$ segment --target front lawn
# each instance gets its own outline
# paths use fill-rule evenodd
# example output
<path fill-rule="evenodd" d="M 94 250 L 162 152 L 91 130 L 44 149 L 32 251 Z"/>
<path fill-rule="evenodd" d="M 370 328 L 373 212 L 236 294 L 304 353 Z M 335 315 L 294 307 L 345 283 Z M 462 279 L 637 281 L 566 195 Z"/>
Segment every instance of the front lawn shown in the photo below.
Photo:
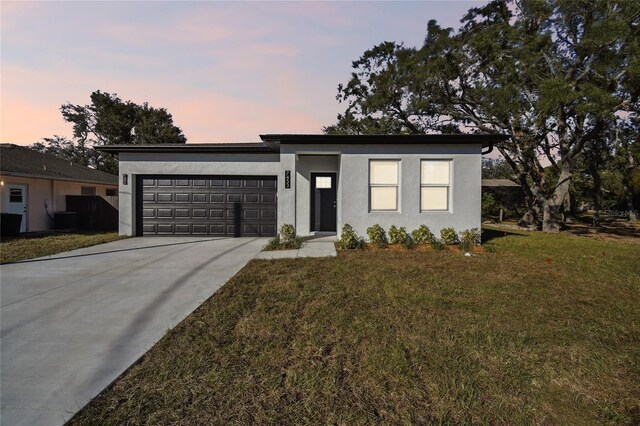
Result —
<path fill-rule="evenodd" d="M 95 245 L 113 241 L 123 238 L 116 233 L 99 233 L 95 234 L 65 234 L 34 237 L 20 237 L 0 242 L 0 263 L 14 262 L 22 260 L 46 256 L 66 251 Z"/>
<path fill-rule="evenodd" d="M 152 348 L 145 357 L 72 419 L 71 424 L 551 424 L 639 424 L 640 415 L 640 244 L 563 235 L 552 236 L 535 233 L 505 235 L 494 232 L 498 237 L 489 242 L 491 249 L 468 258 L 456 252 L 381 250 L 342 252 L 337 258 L 252 261 L 223 288 Z"/>

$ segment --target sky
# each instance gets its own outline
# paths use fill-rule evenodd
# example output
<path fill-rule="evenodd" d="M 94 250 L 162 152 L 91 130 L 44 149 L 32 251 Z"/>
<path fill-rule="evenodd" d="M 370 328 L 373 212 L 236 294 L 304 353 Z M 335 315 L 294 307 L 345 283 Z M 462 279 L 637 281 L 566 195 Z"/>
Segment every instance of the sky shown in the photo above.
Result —
<path fill-rule="evenodd" d="M 346 106 L 336 101 L 337 85 L 349 81 L 352 63 L 366 50 L 384 41 L 404 42 L 408 46 L 420 46 L 426 34 L 427 21 L 435 18 L 442 26 L 457 27 L 466 10 L 483 3 L 463 1 L 389 2 L 78 2 L 13 2 L 3 0 L 0 4 L 0 141 L 27 145 L 54 135 L 71 137 L 71 125 L 63 121 L 59 109 L 62 103 L 89 104 L 89 94 L 96 90 L 117 94 L 121 99 L 168 109 L 190 143 L 257 141 L 262 133 L 321 133 L 322 127 L 333 123 Z"/>

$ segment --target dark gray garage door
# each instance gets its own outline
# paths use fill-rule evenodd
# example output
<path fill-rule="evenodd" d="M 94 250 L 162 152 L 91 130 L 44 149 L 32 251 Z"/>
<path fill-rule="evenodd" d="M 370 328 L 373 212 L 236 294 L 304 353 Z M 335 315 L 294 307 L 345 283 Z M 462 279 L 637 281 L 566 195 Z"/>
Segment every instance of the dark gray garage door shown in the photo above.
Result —
<path fill-rule="evenodd" d="M 138 229 L 142 229 L 142 235 L 201 235 L 224 236 L 274 236 L 276 232 L 277 190 L 276 177 L 222 176 L 140 176 L 138 180 L 138 200 L 142 200 L 138 205 Z"/>

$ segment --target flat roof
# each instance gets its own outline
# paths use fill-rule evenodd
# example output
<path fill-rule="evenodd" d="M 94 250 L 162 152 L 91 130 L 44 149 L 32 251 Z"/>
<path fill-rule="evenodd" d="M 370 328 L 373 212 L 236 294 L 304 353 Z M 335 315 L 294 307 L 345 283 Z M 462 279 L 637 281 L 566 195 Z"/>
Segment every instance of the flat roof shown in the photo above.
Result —
<path fill-rule="evenodd" d="M 197 143 L 175 144 L 125 144 L 97 146 L 97 150 L 111 153 L 128 152 L 197 153 L 225 152 L 230 153 L 262 153 L 279 152 L 279 144 L 445 144 L 480 144 L 484 147 L 509 139 L 510 135 L 498 134 L 437 134 L 415 135 L 340 135 L 318 134 L 264 134 L 259 136 L 263 142 L 238 143 Z"/>
<path fill-rule="evenodd" d="M 259 136 L 263 141 L 269 144 L 277 143 L 284 144 L 303 144 L 307 143 L 330 144 L 444 144 L 473 144 L 480 143 L 485 147 L 508 139 L 511 135 L 499 134 L 423 134 L 417 135 L 411 134 L 389 135 L 342 135 L 320 134 L 264 134 Z"/>
<path fill-rule="evenodd" d="M 97 150 L 110 153 L 129 152 L 150 152 L 173 153 L 205 153 L 214 152 L 237 153 L 263 153 L 278 152 L 263 142 L 252 142 L 250 143 L 196 143 L 174 144 L 124 144 L 95 146 Z"/>

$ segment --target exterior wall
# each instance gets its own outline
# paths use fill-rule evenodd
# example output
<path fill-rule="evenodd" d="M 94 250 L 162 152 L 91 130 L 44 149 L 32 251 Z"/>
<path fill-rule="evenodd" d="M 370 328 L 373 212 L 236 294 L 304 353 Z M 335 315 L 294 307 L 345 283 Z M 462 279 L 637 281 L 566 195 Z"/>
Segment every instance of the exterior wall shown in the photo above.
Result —
<path fill-rule="evenodd" d="M 280 168 L 280 154 L 252 154 L 248 153 L 244 154 L 223 153 L 217 154 L 199 153 L 119 153 L 119 192 L 120 196 L 119 221 L 119 231 L 121 235 L 135 235 L 136 231 L 135 227 L 136 219 L 135 213 L 136 199 L 135 195 L 136 185 L 136 176 L 143 175 L 163 174 L 172 175 L 250 175 L 259 176 L 279 176 Z M 123 185 L 123 174 L 128 174 L 128 185 Z M 284 186 L 284 182 L 279 179 L 278 184 Z M 280 220 L 280 208 L 278 208 L 278 220 Z"/>
<path fill-rule="evenodd" d="M 23 184 L 27 185 L 27 231 L 29 232 L 53 229 L 53 223 L 46 211 L 52 216 L 54 212 L 66 211 L 66 195 L 81 195 L 81 187 L 86 186 L 91 186 L 96 188 L 96 195 L 106 196 L 106 189 L 111 188 L 116 189 L 117 185 L 109 185 L 68 181 L 46 179 L 0 175 L 0 178 L 4 184 L 0 186 L 0 199 L 3 207 L 1 212 L 5 211 L 4 207 L 8 201 L 8 193 L 7 189 L 9 184 Z M 47 211 L 45 209 L 45 203 L 47 204 Z"/>
<path fill-rule="evenodd" d="M 331 153 L 340 152 L 338 188 L 338 215 L 337 219 L 338 233 L 345 223 L 351 224 L 359 235 L 366 236 L 366 228 L 374 224 L 379 224 L 387 230 L 391 225 L 404 226 L 410 231 L 423 224 L 427 225 L 437 235 L 442 227 L 453 227 L 458 231 L 475 227 L 480 229 L 481 217 L 481 152 L 482 148 L 480 144 L 457 145 L 365 145 L 332 145 L 287 144 L 281 146 L 281 157 L 290 156 L 295 157 L 295 153 Z M 452 159 L 451 207 L 449 212 L 420 212 L 420 163 L 421 159 Z M 399 212 L 369 212 L 369 163 L 370 159 L 395 159 L 400 161 Z M 298 210 L 296 224 L 299 235 L 307 235 L 309 231 L 309 219 L 310 193 L 307 179 L 305 184 L 304 173 L 295 174 L 302 177 L 295 182 L 300 187 L 295 191 Z M 297 161 L 297 167 L 302 167 L 302 161 Z"/>
<path fill-rule="evenodd" d="M 481 143 L 460 145 L 364 144 L 282 144 L 280 154 L 180 153 L 120 153 L 120 234 L 135 235 L 136 176 L 157 174 L 178 175 L 257 175 L 278 177 L 278 227 L 286 223 L 294 224 L 299 235 L 308 235 L 310 231 L 310 176 L 312 172 L 337 172 L 337 221 L 338 233 L 345 223 L 350 223 L 361 236 L 366 236 L 366 228 L 377 223 L 387 229 L 392 225 L 405 226 L 410 231 L 425 223 L 436 234 L 444 227 L 453 227 L 458 231 L 481 226 Z M 451 207 L 449 212 L 420 212 L 420 163 L 422 159 L 452 159 Z M 400 161 L 399 212 L 369 212 L 369 159 L 396 159 Z M 285 188 L 285 171 L 291 171 L 291 188 Z M 128 185 L 123 185 L 123 174 L 128 174 Z"/>

